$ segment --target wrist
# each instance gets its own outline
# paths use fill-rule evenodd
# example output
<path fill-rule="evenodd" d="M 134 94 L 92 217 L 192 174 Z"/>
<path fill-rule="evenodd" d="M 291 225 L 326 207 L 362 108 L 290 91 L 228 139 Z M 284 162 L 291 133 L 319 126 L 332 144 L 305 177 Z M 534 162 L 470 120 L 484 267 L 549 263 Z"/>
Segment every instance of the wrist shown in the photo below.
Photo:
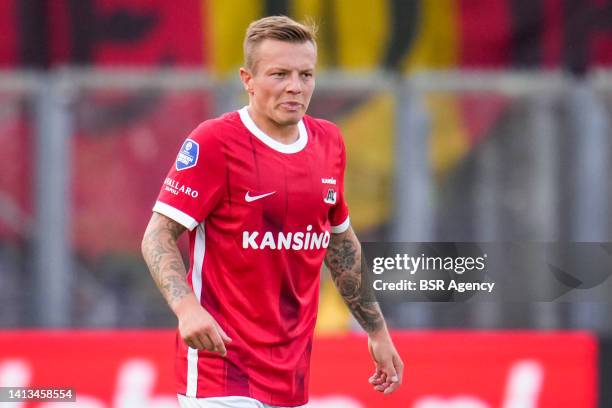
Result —
<path fill-rule="evenodd" d="M 385 323 L 384 324 L 384 320 L 381 325 L 378 328 L 367 333 L 369 338 L 372 340 L 384 340 L 390 338 L 389 333 Z"/>
<path fill-rule="evenodd" d="M 193 293 L 190 293 L 179 299 L 174 301 L 170 306 L 177 318 L 180 319 L 182 315 L 187 313 L 195 307 L 199 307 L 200 305 L 198 301 Z"/>

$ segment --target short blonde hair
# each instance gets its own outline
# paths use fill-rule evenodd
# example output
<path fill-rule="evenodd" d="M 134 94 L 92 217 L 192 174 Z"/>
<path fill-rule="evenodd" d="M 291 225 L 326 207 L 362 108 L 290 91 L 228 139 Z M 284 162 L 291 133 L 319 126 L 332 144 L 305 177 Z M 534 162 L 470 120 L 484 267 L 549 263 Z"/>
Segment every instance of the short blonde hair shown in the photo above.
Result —
<path fill-rule="evenodd" d="M 245 63 L 245 67 L 250 70 L 253 70 L 255 66 L 255 47 L 265 39 L 270 39 L 298 43 L 302 43 L 310 41 L 316 48 L 316 35 L 317 27 L 312 23 L 302 24 L 286 16 L 271 16 L 262 18 L 251 23 L 247 28 L 243 46 Z"/>

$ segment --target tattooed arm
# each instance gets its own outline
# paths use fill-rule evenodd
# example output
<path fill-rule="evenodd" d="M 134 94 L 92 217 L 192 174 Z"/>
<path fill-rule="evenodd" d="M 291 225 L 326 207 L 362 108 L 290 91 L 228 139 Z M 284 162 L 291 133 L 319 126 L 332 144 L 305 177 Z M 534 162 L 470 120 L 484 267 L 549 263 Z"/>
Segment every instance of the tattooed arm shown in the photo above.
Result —
<path fill-rule="evenodd" d="M 325 258 L 325 263 L 339 292 L 356 320 L 367 333 L 369 349 L 376 366 L 376 371 L 369 380 L 376 390 L 388 394 L 396 390 L 401 384 L 403 372 L 403 363 L 392 342 L 379 306 L 373 296 L 363 296 L 366 290 L 371 290 L 371 288 L 362 288 L 361 269 L 361 246 L 353 230 L 350 226 L 347 231 L 339 234 L 333 234 Z"/>
<path fill-rule="evenodd" d="M 179 322 L 179 331 L 186 344 L 191 347 L 216 352 L 224 356 L 226 352 L 225 343 L 229 343 L 231 340 L 210 314 L 201 306 L 186 279 L 186 270 L 177 243 L 178 237 L 185 231 L 185 227 L 165 216 L 154 212 L 145 232 L 142 243 L 142 254 L 153 278 L 158 288 L 177 317 Z"/>
<path fill-rule="evenodd" d="M 158 213 L 154 213 L 145 233 L 142 244 L 142 252 L 151 274 L 157 286 L 168 303 L 175 313 L 177 305 L 186 297 L 193 295 L 193 292 L 186 281 L 186 270 L 180 253 L 176 243 L 179 236 L 185 231 L 185 227 Z"/>
<path fill-rule="evenodd" d="M 339 292 L 356 320 L 367 333 L 373 333 L 382 329 L 385 325 L 384 319 L 380 310 L 378 303 L 362 297 L 361 278 L 361 250 L 359 242 L 351 227 L 346 232 L 339 234 L 333 234 L 327 252 L 325 259 L 325 263 Z"/>

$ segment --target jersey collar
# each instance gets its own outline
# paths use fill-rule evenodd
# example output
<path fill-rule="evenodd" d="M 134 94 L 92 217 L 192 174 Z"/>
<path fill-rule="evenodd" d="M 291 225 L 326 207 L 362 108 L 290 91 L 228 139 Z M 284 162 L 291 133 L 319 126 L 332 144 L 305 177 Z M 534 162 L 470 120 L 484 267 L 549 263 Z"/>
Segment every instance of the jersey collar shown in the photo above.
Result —
<path fill-rule="evenodd" d="M 272 138 L 259 129 L 250 116 L 247 109 L 247 105 L 238 111 L 242 122 L 248 130 L 267 146 L 279 152 L 287 154 L 296 153 L 304 149 L 308 141 L 308 135 L 302 119 L 298 123 L 298 139 L 294 142 L 290 144 L 283 144 Z"/>

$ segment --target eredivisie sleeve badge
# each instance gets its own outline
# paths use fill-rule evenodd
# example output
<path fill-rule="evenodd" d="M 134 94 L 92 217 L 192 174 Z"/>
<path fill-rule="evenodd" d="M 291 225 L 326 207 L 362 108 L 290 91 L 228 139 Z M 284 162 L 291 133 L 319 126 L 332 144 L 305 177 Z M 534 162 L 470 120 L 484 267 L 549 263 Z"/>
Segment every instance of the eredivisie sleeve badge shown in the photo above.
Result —
<path fill-rule="evenodd" d="M 176 163 L 176 170 L 179 171 L 191 168 L 196 166 L 198 158 L 199 152 L 199 144 L 191 139 L 186 139 L 181 148 L 177 156 Z"/>

